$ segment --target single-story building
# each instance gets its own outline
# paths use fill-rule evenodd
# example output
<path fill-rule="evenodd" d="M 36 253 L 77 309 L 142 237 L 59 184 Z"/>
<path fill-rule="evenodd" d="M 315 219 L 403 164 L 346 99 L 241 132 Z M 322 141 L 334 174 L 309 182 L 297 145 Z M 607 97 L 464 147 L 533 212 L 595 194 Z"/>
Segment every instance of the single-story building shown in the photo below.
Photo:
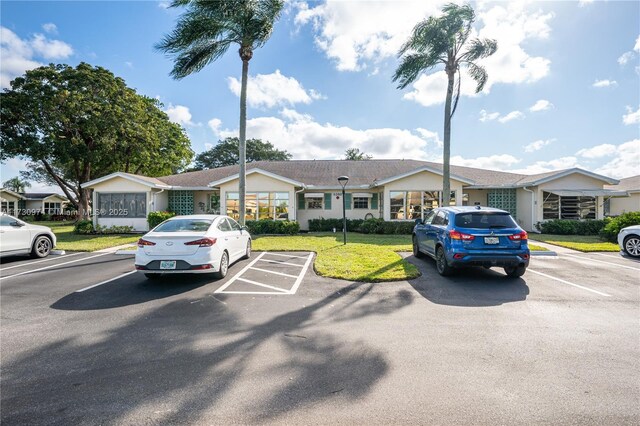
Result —
<path fill-rule="evenodd" d="M 56 193 L 18 193 L 6 188 L 0 188 L 0 193 L 1 211 L 9 214 L 16 215 L 55 214 L 63 214 L 65 206 L 68 202 L 68 198 Z"/>
<path fill-rule="evenodd" d="M 605 185 L 604 188 L 610 190 L 627 193 L 629 197 L 614 197 L 605 201 L 605 215 L 610 216 L 617 216 L 627 212 L 636 211 L 640 211 L 640 175 L 627 178 L 620 179 L 618 184 L 614 185 Z"/>
<path fill-rule="evenodd" d="M 380 218 L 387 220 L 416 220 L 433 208 L 443 205 L 441 164 L 415 160 L 374 160 L 358 161 L 336 160 L 293 160 L 289 161 L 260 161 L 247 164 L 246 195 L 246 219 L 297 220 L 303 230 L 307 229 L 310 218 L 342 218 L 342 188 L 337 178 L 344 175 L 350 177 L 346 187 L 346 216 L 353 219 Z M 524 229 L 532 231 L 536 222 L 551 219 L 596 219 L 604 217 L 604 202 L 612 197 L 629 197 L 626 191 L 604 187 L 619 184 L 617 180 L 588 171 L 576 168 L 533 175 L 526 175 L 451 165 L 451 194 L 444 203 L 452 205 L 481 205 L 509 210 Z M 83 187 L 93 189 L 94 223 L 104 226 L 125 225 L 141 231 L 148 230 L 146 215 L 152 211 L 170 210 L 179 214 L 220 213 L 239 219 L 238 165 L 153 178 L 118 172 L 85 183 Z"/>

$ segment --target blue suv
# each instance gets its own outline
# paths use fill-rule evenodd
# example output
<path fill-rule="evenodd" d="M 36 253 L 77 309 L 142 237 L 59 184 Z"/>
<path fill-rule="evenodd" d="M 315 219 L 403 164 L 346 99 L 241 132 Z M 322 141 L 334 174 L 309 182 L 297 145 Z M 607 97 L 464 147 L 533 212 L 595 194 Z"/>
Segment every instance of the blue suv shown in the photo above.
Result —
<path fill-rule="evenodd" d="M 519 277 L 524 274 L 529 263 L 530 253 L 528 246 L 528 235 L 515 221 L 507 211 L 491 208 L 476 206 L 474 207 L 445 207 L 432 210 L 423 220 L 417 219 L 413 232 L 413 254 L 420 259 L 425 253 L 435 259 L 438 272 L 442 276 L 450 275 L 455 268 L 464 266 L 503 267 L 509 277 Z"/>

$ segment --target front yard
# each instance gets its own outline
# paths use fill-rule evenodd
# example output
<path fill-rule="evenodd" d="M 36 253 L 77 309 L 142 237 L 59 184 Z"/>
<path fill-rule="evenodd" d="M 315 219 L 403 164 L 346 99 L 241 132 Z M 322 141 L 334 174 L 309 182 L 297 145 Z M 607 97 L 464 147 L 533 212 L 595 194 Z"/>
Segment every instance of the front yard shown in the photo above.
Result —
<path fill-rule="evenodd" d="M 614 243 L 603 241 L 597 236 L 565 235 L 541 234 L 529 234 L 530 239 L 547 243 L 584 252 L 619 252 L 620 250 L 619 246 Z"/>
<path fill-rule="evenodd" d="M 73 222 L 33 222 L 33 224 L 46 226 L 50 227 L 57 237 L 57 242 L 56 249 L 70 251 L 94 251 L 130 243 L 135 243 L 140 237 L 140 235 L 134 234 L 118 235 L 120 234 L 108 235 L 84 235 L 74 234 L 73 229 L 74 227 Z"/>

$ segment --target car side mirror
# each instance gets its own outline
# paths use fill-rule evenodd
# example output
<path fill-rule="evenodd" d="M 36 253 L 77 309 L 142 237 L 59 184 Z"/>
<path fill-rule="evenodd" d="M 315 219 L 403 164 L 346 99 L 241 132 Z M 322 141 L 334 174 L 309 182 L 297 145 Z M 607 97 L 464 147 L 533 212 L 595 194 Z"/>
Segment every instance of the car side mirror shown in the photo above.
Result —
<path fill-rule="evenodd" d="M 424 223 L 422 219 L 420 218 L 419 218 L 415 220 L 415 225 L 423 225 Z"/>
<path fill-rule="evenodd" d="M 19 221 L 14 221 L 9 224 L 12 226 L 17 227 L 21 227 L 25 225 L 25 224 Z"/>

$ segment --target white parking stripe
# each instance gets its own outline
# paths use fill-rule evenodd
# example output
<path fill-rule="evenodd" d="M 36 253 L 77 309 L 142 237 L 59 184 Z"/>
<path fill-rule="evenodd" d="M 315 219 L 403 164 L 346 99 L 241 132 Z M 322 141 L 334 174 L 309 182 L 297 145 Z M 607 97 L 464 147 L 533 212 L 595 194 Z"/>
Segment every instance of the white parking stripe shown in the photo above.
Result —
<path fill-rule="evenodd" d="M 287 293 L 290 291 L 276 287 L 261 283 L 251 280 L 240 277 L 239 276 L 236 280 L 241 281 L 254 285 L 279 291 L 283 293 Z"/>
<path fill-rule="evenodd" d="M 293 266 L 302 267 L 305 265 L 300 265 L 292 263 L 280 261 L 271 260 L 267 259 L 259 259 L 262 260 L 260 261 L 273 263 L 286 265 Z"/>
<path fill-rule="evenodd" d="M 256 267 L 252 267 L 249 269 L 254 270 L 256 270 L 273 274 L 275 274 L 292 278 L 298 278 L 298 276 L 275 271 L 268 270 Z"/>
<path fill-rule="evenodd" d="M 277 253 L 268 252 L 269 255 L 285 257 L 291 258 L 295 258 L 306 259 L 306 256 L 289 255 Z"/>
<path fill-rule="evenodd" d="M 232 278 L 225 284 L 215 291 L 213 292 L 216 293 L 221 293 L 233 283 L 238 277 L 244 273 L 264 256 L 267 252 L 263 252 L 259 255 Z"/>
<path fill-rule="evenodd" d="M 633 267 L 625 265 L 621 265 L 617 263 L 609 262 L 595 259 L 586 257 L 577 256 L 572 254 L 565 253 L 560 256 L 567 256 L 578 259 L 591 261 L 606 264 L 628 269 L 639 271 L 640 271 L 640 268 Z"/>
<path fill-rule="evenodd" d="M 555 280 L 562 283 L 576 287 L 581 289 L 601 295 L 607 297 L 611 297 L 611 295 L 602 292 L 586 287 L 555 277 L 536 271 L 532 270 L 531 268 L 527 268 L 527 272 L 531 272 L 545 277 L 551 279 Z"/>
<path fill-rule="evenodd" d="M 0 280 L 6 279 L 19 276 L 36 272 L 53 268 L 64 265 L 82 261 L 106 255 L 112 253 L 102 253 L 100 254 L 80 259 L 78 259 L 53 265 L 28 271 L 26 271 L 11 275 L 2 277 L 0 277 Z"/>
<path fill-rule="evenodd" d="M 313 257 L 313 253 L 311 252 L 308 257 L 302 270 L 294 285 L 290 291 L 291 294 L 295 294 L 303 279 L 305 275 Z"/>
<path fill-rule="evenodd" d="M 0 271 L 31 265 L 33 264 L 47 262 L 53 260 L 58 260 L 60 259 L 78 255 L 83 254 L 85 253 L 83 252 L 77 252 L 79 253 L 74 253 L 67 255 L 63 255 L 59 256 L 49 257 L 45 259 L 37 260 L 32 262 L 24 263 L 17 265 L 13 266 L 5 267 L 0 266 Z"/>
<path fill-rule="evenodd" d="M 84 288 L 76 291 L 76 293 L 85 291 L 99 286 L 116 280 L 132 274 L 137 272 L 137 270 L 133 270 L 133 271 L 128 272 L 115 277 L 101 282 Z"/>

